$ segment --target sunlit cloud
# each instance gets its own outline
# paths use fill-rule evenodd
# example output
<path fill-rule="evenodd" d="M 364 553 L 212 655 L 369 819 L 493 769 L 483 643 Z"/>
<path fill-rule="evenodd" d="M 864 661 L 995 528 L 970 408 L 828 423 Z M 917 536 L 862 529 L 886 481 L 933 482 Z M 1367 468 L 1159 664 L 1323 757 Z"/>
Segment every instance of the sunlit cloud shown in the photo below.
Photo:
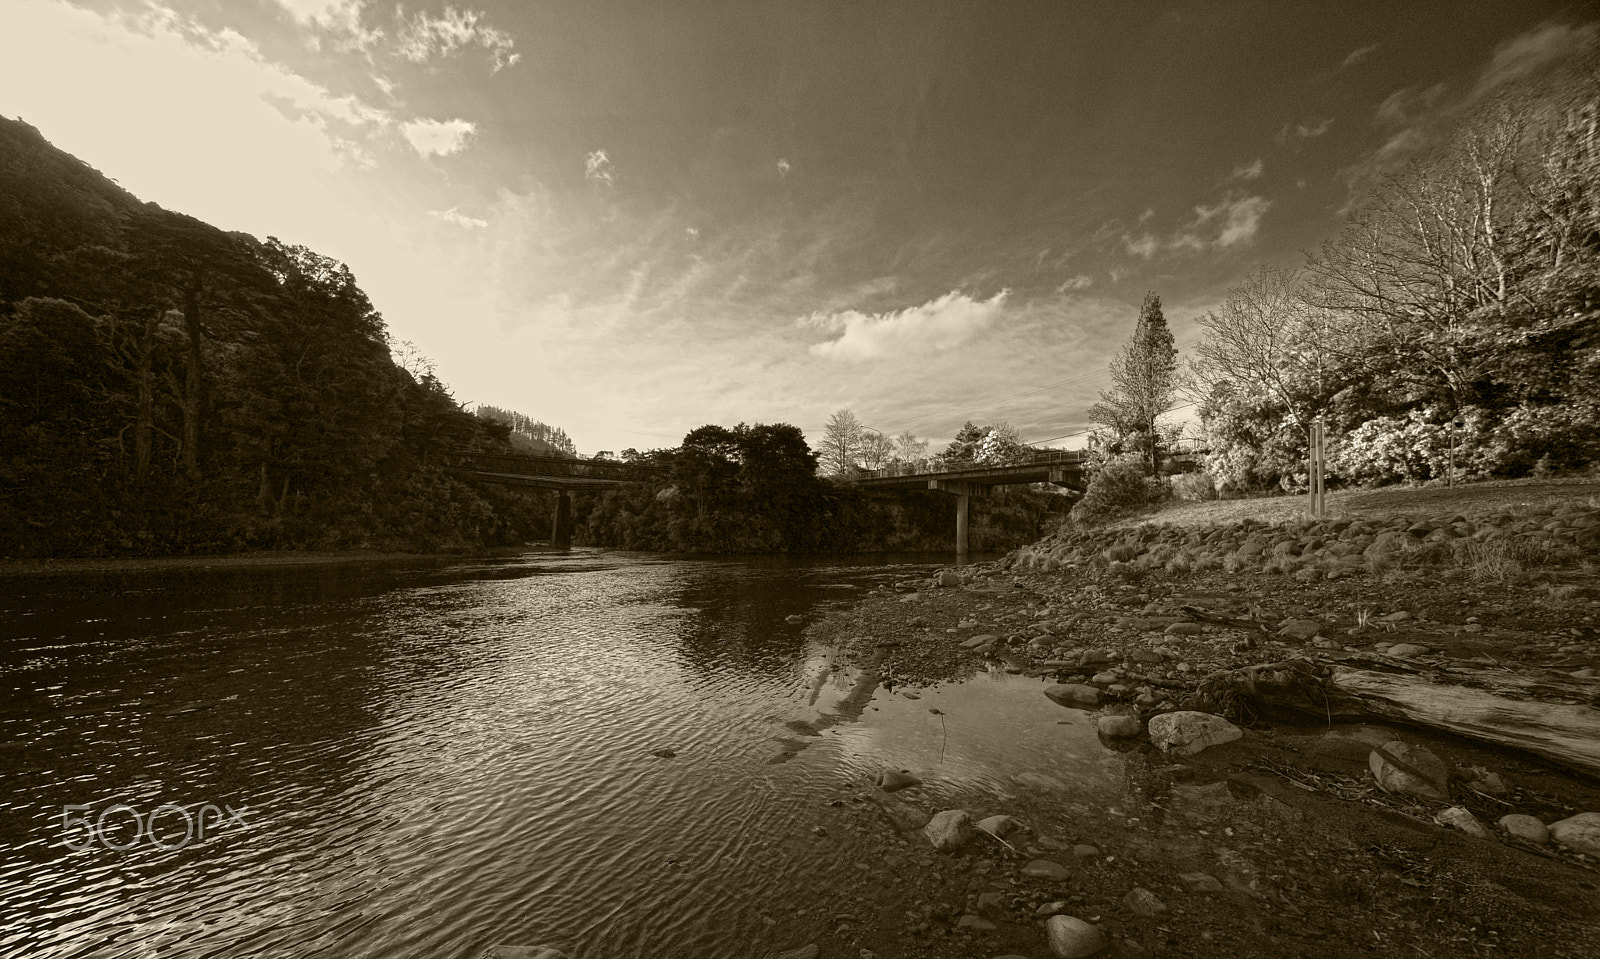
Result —
<path fill-rule="evenodd" d="M 1169 237 L 1162 238 L 1148 232 L 1122 236 L 1123 246 L 1129 254 L 1148 260 L 1161 253 L 1172 252 L 1202 252 L 1214 250 L 1227 250 L 1252 243 L 1259 232 L 1261 221 L 1273 203 L 1268 198 L 1235 190 L 1213 205 L 1196 205 L 1192 219 Z"/>
<path fill-rule="evenodd" d="M 587 153 L 585 163 L 585 179 L 592 183 L 609 187 L 614 186 L 614 168 L 608 153 L 605 149 L 598 149 Z"/>
<path fill-rule="evenodd" d="M 402 17 L 397 40 L 397 49 L 400 55 L 416 63 L 450 55 L 467 47 L 481 47 L 490 54 L 496 71 L 517 63 L 521 55 L 514 52 L 514 41 L 510 34 L 488 24 L 481 13 L 447 6 L 441 15 L 435 16 L 421 10 L 408 18 Z"/>
<path fill-rule="evenodd" d="M 780 177 L 787 176 L 792 167 L 790 161 L 785 158 L 779 158 L 776 164 Z"/>
<path fill-rule="evenodd" d="M 1330 131 L 1334 123 L 1334 118 L 1311 119 L 1287 124 L 1279 130 L 1275 137 L 1276 143 L 1282 148 L 1297 146 L 1303 141 L 1323 136 Z"/>
<path fill-rule="evenodd" d="M 1549 64 L 1592 52 L 1600 47 L 1600 22 L 1580 24 L 1547 23 L 1499 45 L 1480 77 L 1473 94 L 1477 96 L 1510 82 L 1529 76 Z"/>
<path fill-rule="evenodd" d="M 853 310 L 826 314 L 813 314 L 799 320 L 800 324 L 839 334 L 836 338 L 811 345 L 809 351 L 819 357 L 855 362 L 890 357 L 944 351 L 961 344 L 993 323 L 1004 309 L 1009 291 L 1002 291 L 984 301 L 958 291 L 953 291 L 932 301 L 895 312 L 868 314 Z"/>
<path fill-rule="evenodd" d="M 459 152 L 464 149 L 469 139 L 476 131 L 475 123 L 459 119 L 443 121 L 427 119 L 419 119 L 404 123 L 401 128 L 403 134 L 421 156 L 448 156 Z"/>
<path fill-rule="evenodd" d="M 1056 294 L 1087 289 L 1095 283 L 1093 277 L 1087 274 L 1080 274 L 1069 278 L 1060 284 L 1056 289 Z"/>

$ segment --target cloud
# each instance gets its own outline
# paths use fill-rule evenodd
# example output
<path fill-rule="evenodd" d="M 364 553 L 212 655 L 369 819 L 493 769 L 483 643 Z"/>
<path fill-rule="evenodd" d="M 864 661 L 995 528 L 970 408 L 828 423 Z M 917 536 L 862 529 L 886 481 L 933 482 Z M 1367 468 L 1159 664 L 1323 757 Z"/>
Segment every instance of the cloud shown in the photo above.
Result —
<path fill-rule="evenodd" d="M 1380 124 L 1390 126 L 1402 126 L 1416 122 L 1434 112 L 1447 90 L 1446 84 L 1439 83 L 1430 87 L 1412 86 L 1394 92 L 1381 103 L 1375 112 L 1375 118 Z"/>
<path fill-rule="evenodd" d="M 476 133 L 476 126 L 471 122 L 459 119 L 440 121 L 423 118 L 404 123 L 400 128 L 404 136 L 422 157 L 452 155 L 464 149 L 468 138 Z"/>
<path fill-rule="evenodd" d="M 1323 118 L 1319 119 L 1309 119 L 1285 125 L 1275 136 L 1275 140 L 1281 148 L 1297 145 L 1303 141 L 1325 135 L 1331 128 L 1334 122 L 1333 118 Z"/>
<path fill-rule="evenodd" d="M 1069 278 L 1059 285 L 1054 292 L 1058 294 L 1087 289 L 1093 285 L 1094 281 L 1093 277 L 1087 274 L 1080 274 Z"/>
<path fill-rule="evenodd" d="M 1363 61 L 1372 53 L 1381 47 L 1381 43 L 1373 43 L 1357 49 L 1348 54 L 1341 63 L 1339 69 L 1347 69 L 1356 65 Z"/>
<path fill-rule="evenodd" d="M 614 186 L 614 168 L 607 151 L 603 149 L 598 149 L 587 153 L 585 164 L 585 179 L 590 182 L 608 187 Z"/>
<path fill-rule="evenodd" d="M 792 168 L 792 165 L 788 159 L 780 157 L 776 164 L 780 177 L 786 177 Z"/>
<path fill-rule="evenodd" d="M 429 215 L 445 222 L 470 229 L 482 229 L 488 227 L 488 221 L 460 213 L 458 208 L 454 207 L 443 211 L 429 211 Z"/>
<path fill-rule="evenodd" d="M 1472 96 L 1476 97 L 1505 84 L 1528 76 L 1547 65 L 1600 48 L 1600 23 L 1576 24 L 1546 23 L 1499 45 L 1481 75 Z"/>
<path fill-rule="evenodd" d="M 1257 158 L 1253 162 L 1236 167 L 1227 179 L 1234 180 L 1254 180 L 1263 175 L 1264 171 L 1263 159 Z"/>
<path fill-rule="evenodd" d="M 1131 254 L 1147 259 L 1153 258 L 1162 248 L 1164 244 L 1151 234 L 1145 233 L 1136 238 L 1124 236 L 1123 241 L 1126 248 Z"/>
<path fill-rule="evenodd" d="M 479 46 L 491 55 L 495 71 L 516 64 L 521 56 L 514 52 L 514 41 L 510 34 L 486 23 L 482 13 L 448 6 L 438 17 L 421 11 L 409 18 L 402 17 L 397 38 L 397 52 L 406 59 L 420 63 L 436 58 L 448 56 L 467 47 Z"/>
<path fill-rule="evenodd" d="M 1122 244 L 1129 254 L 1148 260 L 1163 252 L 1182 252 L 1199 253 L 1216 250 L 1226 250 L 1251 244 L 1257 235 L 1263 218 L 1272 205 L 1271 199 L 1239 190 L 1231 190 L 1213 206 L 1196 205 L 1192 219 L 1181 228 L 1165 239 L 1148 232 L 1122 236 Z"/>
<path fill-rule="evenodd" d="M 852 310 L 827 314 L 813 314 L 800 320 L 798 324 L 840 334 L 836 338 L 811 345 L 808 351 L 816 356 L 853 362 L 931 352 L 942 352 L 959 345 L 990 325 L 1004 310 L 1009 291 L 1003 291 L 986 300 L 979 300 L 957 290 L 923 304 L 894 312 L 867 314 Z"/>

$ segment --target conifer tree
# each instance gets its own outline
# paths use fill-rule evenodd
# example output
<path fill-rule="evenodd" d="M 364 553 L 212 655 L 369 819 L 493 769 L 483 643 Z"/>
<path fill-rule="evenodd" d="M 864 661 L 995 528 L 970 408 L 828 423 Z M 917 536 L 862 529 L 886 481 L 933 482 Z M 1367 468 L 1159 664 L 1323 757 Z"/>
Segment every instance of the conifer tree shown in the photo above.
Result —
<path fill-rule="evenodd" d="M 1089 415 L 1093 421 L 1111 428 L 1124 448 L 1139 453 L 1150 476 L 1158 473 L 1161 444 L 1158 420 L 1170 407 L 1175 390 L 1177 355 L 1173 336 L 1162 313 L 1159 296 L 1152 291 L 1145 297 L 1133 335 L 1109 365 L 1114 388 L 1101 392 L 1101 402 L 1090 408 Z"/>

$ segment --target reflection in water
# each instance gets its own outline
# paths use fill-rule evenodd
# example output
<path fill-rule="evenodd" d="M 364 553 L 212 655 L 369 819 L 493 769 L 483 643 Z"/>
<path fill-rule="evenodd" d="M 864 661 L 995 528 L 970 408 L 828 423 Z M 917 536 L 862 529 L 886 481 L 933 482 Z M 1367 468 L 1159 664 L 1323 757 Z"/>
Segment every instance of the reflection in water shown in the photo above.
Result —
<path fill-rule="evenodd" d="M 828 878 L 807 832 L 809 814 L 844 781 L 867 782 L 884 765 L 917 771 L 929 802 L 994 801 L 1036 788 L 1004 771 L 1024 768 L 1087 793 L 1105 782 L 1105 754 L 1083 720 L 1060 725 L 1064 712 L 1039 694 L 1039 682 L 1005 675 L 926 691 L 915 701 L 879 687 L 876 669 L 815 645 L 787 618 L 853 599 L 856 586 L 923 573 L 925 567 L 673 560 L 582 551 L 445 564 L 19 580 L 0 602 L 0 769 L 0 955 L 67 957 L 327 955 L 404 956 L 468 955 L 492 942 L 554 942 L 576 957 L 721 955 L 764 944 L 774 903 L 804 903 Z M 163 804 L 233 806 L 244 819 L 183 848 L 66 849 L 63 807 L 87 805 L 91 817 L 121 802 L 146 813 Z"/>

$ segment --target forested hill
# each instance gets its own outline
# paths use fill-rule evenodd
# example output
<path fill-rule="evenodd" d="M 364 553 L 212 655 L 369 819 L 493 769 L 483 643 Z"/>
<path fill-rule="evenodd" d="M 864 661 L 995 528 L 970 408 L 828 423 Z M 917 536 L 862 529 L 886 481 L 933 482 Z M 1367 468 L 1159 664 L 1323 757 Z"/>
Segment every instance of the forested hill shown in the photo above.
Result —
<path fill-rule="evenodd" d="M 306 248 L 230 232 L 141 201 L 22 122 L 0 117 L 0 556 L 142 555 L 272 548 L 461 549 L 528 538 L 543 520 L 544 504 L 520 494 L 469 488 L 447 477 L 438 464 L 438 451 L 452 445 L 507 449 L 509 428 L 466 413 L 432 372 L 402 370 L 392 359 L 382 319 L 345 266 Z"/>

